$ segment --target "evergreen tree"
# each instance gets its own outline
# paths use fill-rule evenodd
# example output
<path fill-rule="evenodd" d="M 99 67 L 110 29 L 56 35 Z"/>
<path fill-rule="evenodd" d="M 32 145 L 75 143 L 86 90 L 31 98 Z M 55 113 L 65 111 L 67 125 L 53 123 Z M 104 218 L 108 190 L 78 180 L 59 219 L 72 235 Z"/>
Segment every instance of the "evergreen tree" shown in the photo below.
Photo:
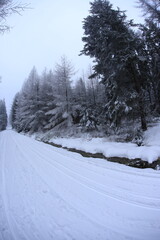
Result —
<path fill-rule="evenodd" d="M 13 101 L 10 114 L 10 123 L 13 129 L 17 129 L 16 124 L 16 118 L 18 107 L 18 103 L 19 93 L 17 93 L 14 98 Z"/>
<path fill-rule="evenodd" d="M 74 91 L 74 95 L 75 103 L 76 101 L 78 105 L 79 103 L 84 105 L 85 103 L 86 105 L 87 100 L 86 85 L 82 77 L 81 78 L 80 77 L 78 81 L 77 79 L 74 89 L 73 93 Z"/>
<path fill-rule="evenodd" d="M 155 114 L 157 113 L 160 114 L 160 30 L 155 23 L 149 20 L 146 20 L 145 25 L 141 26 L 142 36 L 143 39 L 145 43 L 145 52 L 147 60 L 148 65 L 147 63 L 148 68 L 146 72 L 147 72 L 147 78 L 146 76 L 148 89 L 150 103 L 151 107 L 151 112 Z"/>
<path fill-rule="evenodd" d="M 4 100 L 0 100 L 0 131 L 5 130 L 7 126 L 7 115 L 5 101 Z"/>
<path fill-rule="evenodd" d="M 52 71 L 51 70 L 48 72 L 45 70 L 42 75 L 41 79 L 40 92 L 40 102 L 41 116 L 42 130 L 49 130 L 54 126 L 53 115 L 54 115 L 53 112 L 54 112 L 56 107 L 57 93 L 55 87 L 55 77 Z"/>
<path fill-rule="evenodd" d="M 160 23 L 160 1 L 158 0 L 138 0 L 139 5 L 140 9 L 141 7 L 144 13 L 144 17 L 145 15 L 148 19 L 152 20 L 153 23 L 153 20 L 155 24 L 155 22 Z"/>
<path fill-rule="evenodd" d="M 146 18 L 145 19 L 145 23 L 142 25 L 140 25 L 140 28 L 142 36 L 145 46 L 145 55 L 147 59 L 147 71 L 146 69 L 147 75 L 146 74 L 147 84 L 147 88 L 149 96 L 149 100 L 151 108 L 151 113 L 156 114 L 160 114 L 160 4 L 159 0 L 139 0 L 139 5 L 142 9 Z"/>
<path fill-rule="evenodd" d="M 58 93 L 64 101 L 64 104 L 66 104 L 66 112 L 68 113 L 70 108 L 71 94 L 72 96 L 71 85 L 71 77 L 73 74 L 73 68 L 72 64 L 68 61 L 66 57 L 65 56 L 61 58 L 61 63 L 56 65 L 55 71 L 58 90 Z"/>
<path fill-rule="evenodd" d="M 31 70 L 31 71 L 28 78 L 25 82 L 22 88 L 22 89 L 16 98 L 16 102 L 17 106 L 16 112 L 14 113 L 15 117 L 14 123 L 16 128 L 18 132 L 23 131 L 27 132 L 30 131 L 34 132 L 34 131 L 38 130 L 39 126 L 41 123 L 39 119 L 40 117 L 40 112 L 39 114 L 40 106 L 40 100 L 39 96 L 40 80 L 35 67 Z M 12 112 L 14 112 L 13 109 Z"/>
<path fill-rule="evenodd" d="M 145 116 L 145 106 L 144 101 L 143 88 L 145 85 L 145 78 L 144 76 L 146 63 L 144 58 L 141 57 L 142 51 L 141 51 L 143 43 L 131 29 L 132 21 L 127 21 L 125 13 L 119 10 L 114 10 L 109 2 L 105 0 L 96 0 L 91 3 L 90 15 L 84 19 L 83 26 L 85 35 L 82 39 L 85 44 L 81 53 L 89 56 L 93 58 L 95 63 L 94 68 L 94 72 L 90 77 L 99 76 L 106 87 L 107 101 L 107 108 L 106 110 L 111 117 L 111 121 L 116 125 L 121 116 L 116 113 L 114 118 L 112 115 L 117 109 L 124 117 L 125 113 L 125 109 L 131 109 L 135 112 L 134 106 L 127 106 L 128 101 L 128 97 L 136 96 L 135 100 L 137 100 L 139 116 L 141 120 L 141 124 L 143 131 L 147 128 Z M 120 109 L 114 107 L 118 100 Z M 124 111 L 121 112 L 122 108 Z"/>

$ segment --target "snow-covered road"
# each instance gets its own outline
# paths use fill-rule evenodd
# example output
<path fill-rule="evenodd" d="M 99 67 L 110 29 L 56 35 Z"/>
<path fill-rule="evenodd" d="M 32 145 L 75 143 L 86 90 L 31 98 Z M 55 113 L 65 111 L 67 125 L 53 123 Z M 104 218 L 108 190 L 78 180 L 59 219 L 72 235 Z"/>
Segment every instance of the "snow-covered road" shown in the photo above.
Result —
<path fill-rule="evenodd" d="M 78 154 L 65 151 L 37 141 L 9 130 L 0 133 L 0 240 L 83 240 L 121 240 L 125 239 L 142 240 L 160 240 L 160 171 L 136 169 L 98 159 L 90 159 L 84 158 Z"/>

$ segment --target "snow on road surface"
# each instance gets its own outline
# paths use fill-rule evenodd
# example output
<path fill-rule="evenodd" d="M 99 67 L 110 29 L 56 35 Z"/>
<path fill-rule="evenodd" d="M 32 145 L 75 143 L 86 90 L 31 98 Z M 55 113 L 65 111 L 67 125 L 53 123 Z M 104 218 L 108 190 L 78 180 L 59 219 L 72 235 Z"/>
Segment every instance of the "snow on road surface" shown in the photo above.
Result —
<path fill-rule="evenodd" d="M 8 130 L 0 133 L 0 240 L 74 240 L 121 240 L 125 239 L 142 240 L 160 240 L 160 171 L 156 171 L 151 169 L 136 169 L 99 159 L 84 158 L 78 154 L 59 149 L 14 132 L 15 131 Z"/>

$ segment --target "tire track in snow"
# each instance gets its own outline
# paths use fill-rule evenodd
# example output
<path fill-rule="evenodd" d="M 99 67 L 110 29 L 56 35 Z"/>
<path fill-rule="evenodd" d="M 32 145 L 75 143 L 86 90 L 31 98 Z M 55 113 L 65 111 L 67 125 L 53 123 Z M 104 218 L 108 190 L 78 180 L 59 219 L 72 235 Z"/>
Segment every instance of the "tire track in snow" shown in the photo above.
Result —
<path fill-rule="evenodd" d="M 25 153 L 23 144 L 26 144 L 26 149 L 29 148 L 30 148 L 29 153 L 31 150 L 32 154 L 34 151 L 33 150 L 34 145 L 31 149 L 30 146 L 29 141 L 25 140 L 27 141 L 23 142 L 21 136 L 16 135 L 15 139 L 14 140 L 18 141 L 17 143 L 20 148 L 21 145 L 24 158 L 27 162 L 28 163 L 32 166 L 33 169 L 33 164 L 36 171 L 38 170 L 39 174 L 42 179 L 46 180 L 46 177 L 42 174 L 44 169 L 45 172 L 45 168 L 43 169 L 37 168 L 37 163 L 41 161 L 43 161 L 43 166 L 45 167 L 46 165 L 48 169 L 51 164 L 52 164 L 50 161 L 46 164 L 44 164 L 46 160 L 42 159 L 42 157 L 44 158 L 43 154 L 39 153 L 41 155 L 37 158 L 40 160 L 34 162 L 34 159 L 30 159 L 31 154 L 30 156 L 26 156 L 26 153 Z M 119 236 L 119 239 L 141 239 L 138 234 L 139 233 L 134 232 L 134 227 L 133 230 L 133 235 L 127 231 L 129 230 L 127 229 L 126 228 L 127 232 L 123 231 L 123 228 L 122 228 L 118 226 L 114 230 L 112 225 L 109 225 L 109 227 L 112 226 L 113 231 L 115 231 L 117 232 L 117 236 Z M 101 222 L 100 219 L 93 219 L 98 226 L 98 222 Z M 62 176 L 64 171 L 66 174 L 66 169 L 63 169 L 63 166 L 61 170 L 62 172 L 63 173 L 61 174 Z M 90 219 L 95 215 L 88 216 L 88 211 L 85 213 L 87 213 L 86 217 L 89 217 Z M 137 221 L 139 221 L 140 224 L 140 226 L 142 226 L 142 222 L 140 222 L 141 221 L 142 221 L 141 219 L 137 219 Z M 108 226 L 105 225 L 105 230 L 109 229 Z M 71 180 L 75 180 L 73 174 Z M 34 154 L 35 158 L 37 155 L 36 151 Z M 111 212 L 110 212 L 106 215 L 109 217 Z M 67 173 L 67 179 L 68 177 L 68 173 L 70 176 L 70 173 L 71 172 Z M 84 183 L 86 186 L 86 180 L 85 178 Z M 110 237 L 109 239 L 117 239 L 113 237 L 113 238 Z M 79 175 L 78 177 L 78 181 L 80 181 L 81 183 L 81 179 L 79 180 Z M 47 187 L 51 187 L 50 183 Z M 67 201 L 66 202 L 67 204 L 71 204 Z M 58 168 L 59 170 L 59 166 L 55 166 Z M 90 192 L 94 192 L 92 189 Z M 112 210 L 114 213 L 114 208 Z M 117 214 L 117 219 L 119 217 Z M 54 174 L 52 177 L 53 177 L 54 180 Z M 150 239 L 148 238 L 143 238 L 146 239 Z M 56 194 L 58 194 L 57 192 L 56 190 Z M 93 198 L 93 202 L 94 204 L 94 200 Z M 159 238 L 155 238 L 153 239 L 157 239 Z M 12 135 L 13 137 L 12 133 L 10 136 Z M 34 150 L 37 151 L 37 149 Z M 40 149 L 39 152 L 41 152 Z M 61 154 L 62 156 L 64 155 L 62 154 Z M 54 168 L 53 165 L 52 168 Z M 102 210 L 105 211 L 105 209 Z M 116 215 L 114 216 L 115 218 L 116 216 Z M 130 226 L 129 226 L 130 228 L 132 227 Z M 146 236 L 149 237 L 149 236 L 150 235 Z M 43 145 L 38 145 L 41 146 Z M 103 207 L 105 206 L 104 204 Z M 94 207 L 93 210 L 94 212 Z M 81 210 L 83 209 L 78 209 Z M 59 174 L 58 176 L 60 176 Z M 43 179 L 42 177 L 43 175 Z M 64 190 L 63 188 L 62 190 Z M 65 200 L 67 200 L 66 198 Z M 109 210 L 108 208 L 107 210 Z M 101 239 L 100 237 L 99 239 Z M 39 171 L 40 170 L 42 171 Z M 47 182 L 46 183 L 47 185 Z M 67 192 L 67 189 L 66 190 Z M 76 198 L 75 199 L 76 201 Z M 92 205 L 92 202 L 91 203 Z M 122 223 L 123 225 L 123 222 Z M 127 225 L 128 227 L 128 224 Z M 142 232 L 141 233 L 142 235 Z"/>
<path fill-rule="evenodd" d="M 126 235 L 125 233 L 121 231 L 122 232 L 118 232 L 113 228 L 109 228 L 111 227 L 102 224 L 94 219 L 93 219 L 84 212 L 82 212 L 78 209 L 74 205 L 67 201 L 66 200 L 62 195 L 60 195 L 55 191 L 51 187 L 47 182 L 43 176 L 42 178 L 42 176 L 35 166 L 34 167 L 30 160 L 30 159 L 26 154 L 27 150 L 26 152 L 23 152 L 20 146 L 21 144 L 21 142 L 18 142 L 17 139 L 13 138 L 11 134 L 11 137 L 13 141 L 16 145 L 19 150 L 23 156 L 24 158 L 34 170 L 39 177 L 44 183 L 45 184 L 51 189 L 51 193 L 54 193 L 61 199 L 62 199 L 62 201 L 66 202 L 66 204 L 72 208 L 77 212 L 81 212 L 79 213 L 95 225 L 100 226 L 101 230 L 104 231 L 105 229 L 106 233 L 105 233 L 107 236 L 107 231 L 113 232 L 111 233 L 114 234 L 115 232 L 117 236 L 117 234 L 123 236 L 124 239 L 126 239 Z M 68 177 L 68 175 L 64 174 L 61 170 L 57 168 L 58 172 L 59 171 Z M 62 231 L 65 232 L 65 229 Z M 26 150 L 26 146 L 25 144 L 25 148 Z M 84 186 L 86 185 L 81 184 Z M 99 240 L 99 239 L 100 238 L 96 239 Z M 52 195 L 55 196 L 54 194 Z M 67 236 L 67 231 L 66 234 Z M 69 239 L 71 239 L 70 237 Z"/>
<path fill-rule="evenodd" d="M 1 167 L 2 177 L 2 196 L 3 204 L 4 208 L 7 221 L 7 224 L 11 233 L 12 237 L 11 236 L 6 240 L 11 240 L 13 238 L 15 240 L 19 239 L 23 240 L 27 240 L 26 239 L 23 235 L 19 234 L 18 238 L 17 235 L 12 225 L 14 223 L 15 228 L 18 228 L 17 224 L 14 219 L 9 213 L 10 212 L 8 208 L 8 202 L 6 190 L 6 186 L 5 173 L 5 153 L 7 150 L 7 142 L 5 138 L 4 139 L 1 146 L 2 146 L 3 151 L 2 160 L 1 158 L 2 164 L 2 169 Z M 10 224 L 10 222 L 12 219 L 12 224 Z M 20 229 L 19 228 L 19 233 L 21 233 Z"/>
<path fill-rule="evenodd" d="M 15 139 L 11 136 L 13 143 L 14 141 L 17 148 L 18 148 L 20 153 L 22 154 L 23 158 L 23 159 L 27 160 L 27 161 L 29 164 L 29 165 L 37 175 L 42 181 L 45 185 L 47 184 L 47 185 L 50 189 L 51 194 L 55 199 L 55 196 L 56 194 L 59 199 L 62 197 L 58 196 L 57 194 L 47 183 L 41 175 L 39 173 L 35 167 L 32 166 L 34 165 L 30 164 L 30 161 L 29 162 L 27 157 L 26 159 L 26 153 L 22 151 L 19 145 L 19 143 L 17 143 Z M 62 230 L 62 226 L 55 222 L 53 223 L 55 224 L 57 229 L 59 229 L 59 233 L 60 231 L 64 233 L 62 234 L 65 240 L 66 239 L 72 239 L 72 236 L 67 233 L 67 231 L 64 227 Z M 57 239 L 55 235 L 54 239 Z M 30 240 L 30 238 L 26 238 L 29 240 Z M 67 238 L 64 236 L 68 236 Z M 17 240 L 17 239 L 18 238 L 14 239 Z M 36 239 L 39 240 L 39 238 Z M 63 199 L 62 201 L 64 201 Z M 35 240 L 35 238 L 33 239 Z"/>
<path fill-rule="evenodd" d="M 119 191 L 116 187 L 116 192 L 119 192 L 119 194 L 113 194 L 113 187 L 111 187 L 107 186 L 107 189 L 104 190 L 100 188 L 105 186 L 101 184 L 101 186 L 94 181 L 84 176 L 83 176 L 77 172 L 76 173 L 74 172 L 69 168 L 65 166 L 59 162 L 54 159 L 54 161 L 49 161 L 47 157 L 45 155 L 34 149 L 32 149 L 39 157 L 46 161 L 51 165 L 60 171 L 61 169 L 62 174 L 66 175 L 66 176 L 71 178 L 78 183 L 84 185 L 82 186 L 87 187 L 90 189 L 106 196 L 114 199 L 117 200 L 138 206 L 144 207 L 145 208 L 149 208 L 153 209 L 160 210 L 160 198 L 143 197 L 140 195 L 132 194 L 124 190 L 123 191 L 123 196 L 121 188 Z M 135 201 L 134 202 L 133 197 L 137 197 L 139 201 Z M 148 203 L 144 204 L 143 205 L 144 200 L 148 200 Z M 157 202 L 158 203 L 154 206 L 153 207 L 153 202 Z M 28 149 L 30 150 L 30 145 L 28 145 Z M 139 198 L 143 199 L 140 202 Z M 112 189 L 112 195 L 110 192 Z M 96 184 L 97 188 L 94 187 Z M 120 193 L 121 195 L 121 196 L 119 195 Z M 68 171 L 68 175 L 67 173 Z M 124 193 L 125 191 L 125 195 Z M 129 201 L 128 199 L 129 197 Z"/>
<path fill-rule="evenodd" d="M 31 150 L 30 148 L 30 145 L 26 144 L 25 147 L 26 147 L 33 152 L 35 152 L 35 160 L 38 153 L 42 162 L 45 158 L 44 154 L 43 157 L 42 159 L 42 155 L 38 152 L 42 152 L 40 151 L 37 152 L 34 148 L 34 145 Z M 80 184 L 84 186 L 86 188 L 87 187 L 85 182 L 85 184 L 82 184 L 80 181 Z M 123 234 L 123 231 L 118 230 L 120 235 L 120 233 Z M 140 207 L 142 206 L 135 204 L 134 204 L 133 205 Z M 74 178 L 70 176 L 71 177 L 74 182 L 76 180 Z M 59 167 L 57 167 L 58 169 L 58 171 L 60 171 Z M 124 203 L 126 203 L 126 201 L 121 201 Z M 64 174 L 64 171 L 62 171 L 62 174 Z M 29 157 L 28 159 L 31 164 Z M 35 163 L 38 165 L 37 163 L 39 162 Z M 148 206 L 147 209 L 149 209 Z M 158 210 L 156 209 L 155 209 L 156 211 Z M 107 197 L 109 196 L 104 196 Z M 103 226 L 105 226 L 104 224 Z M 67 176 L 68 178 L 68 175 Z M 96 220 L 96 217 L 95 218 Z"/>
<path fill-rule="evenodd" d="M 16 220 L 16 218 L 12 216 L 9 210 L 8 211 L 8 206 L 6 204 L 8 201 L 7 197 L 6 199 L 5 197 L 4 202 L 6 206 L 7 212 L 8 223 L 10 227 L 11 230 L 12 228 L 12 235 L 14 236 L 14 240 L 31 240 L 31 239 L 30 237 L 25 234 L 27 233 L 23 231 L 21 226 L 20 226 Z M 32 232 L 33 237 L 32 239 L 34 240 L 39 240 L 40 238 L 39 236 L 35 237 L 37 236 L 33 233 Z M 6 147 L 3 147 L 4 152 L 7 152 L 7 150 L 5 151 Z M 13 238 L 8 238 L 6 239 L 5 237 L 5 240 L 10 240 Z M 19 148 L 17 144 L 15 143 L 16 148 Z M 32 219 L 30 219 L 30 224 L 32 223 Z M 5 181 L 5 173 L 4 175 L 4 183 Z M 4 194 L 3 192 L 3 196 L 6 196 L 5 192 Z M 23 199 L 19 199 L 19 201 L 23 201 Z M 12 138 L 13 142 L 15 142 L 14 139 L 13 140 Z M 1 169 L 4 169 L 4 165 L 3 168 Z M 56 239 L 56 238 L 57 237 L 53 238 Z M 7 143 L 6 145 L 8 146 Z M 6 138 L 5 140 L 7 140 Z M 5 160 L 5 157 L 4 158 Z M 20 161 L 19 162 L 20 164 Z M 11 223 L 13 224 L 10 224 Z M 15 226 L 12 226 L 13 225 Z"/>
<path fill-rule="evenodd" d="M 56 193 L 59 197 L 60 198 L 65 202 L 71 207 L 77 211 L 80 211 L 80 212 L 84 217 L 85 215 L 85 218 L 89 219 L 89 221 L 93 222 L 94 225 L 96 222 L 97 227 L 98 225 L 113 232 L 116 232 L 115 229 L 111 228 L 108 226 L 100 224 L 96 219 L 93 219 L 84 212 L 81 212 L 80 210 L 75 207 L 76 206 L 72 204 L 67 201 L 66 200 L 66 199 L 61 196 L 63 195 L 60 195 L 55 191 L 51 187 L 40 173 L 35 166 L 34 167 L 32 162 L 31 164 L 30 158 L 26 156 L 26 153 L 22 151 L 21 146 L 20 148 L 21 142 L 16 141 L 17 139 L 15 140 L 16 139 L 11 136 L 12 140 L 14 141 L 17 146 L 17 147 L 23 156 L 29 164 L 35 171 L 36 173 L 42 180 L 51 190 L 51 192 L 52 192 Z M 66 174 L 58 168 L 56 167 L 57 170 L 64 175 L 67 175 L 65 176 L 72 178 L 70 179 L 74 179 L 74 178 Z M 77 181 L 77 182 L 83 186 L 85 186 L 85 185 Z M 117 233 L 120 234 L 124 235 L 124 233 L 123 232 L 119 233 L 121 232 Z M 39 152 L 37 152 L 37 155 L 39 155 Z M 26 146 L 25 144 L 25 148 L 26 150 Z M 43 160 L 42 157 L 41 160 Z M 53 168 L 53 165 L 52 166 Z"/>
<path fill-rule="evenodd" d="M 0 151 L 0 191 L 1 189 L 0 196 L 0 239 L 4 240 L 2 239 L 6 239 L 5 238 L 13 240 L 13 233 L 11 231 L 9 224 L 8 218 L 6 212 L 6 208 L 4 198 L 5 191 L 4 178 L 4 174 L 2 173 L 3 169 L 3 165 L 4 152 Z M 0 144 L 2 150 L 5 146 L 5 142 L 2 138 L 2 134 L 0 137 Z"/>
<path fill-rule="evenodd" d="M 81 182 L 81 181 L 90 188 L 91 188 L 96 191 L 104 194 L 105 193 L 106 196 L 112 197 L 115 199 L 134 204 L 148 208 L 148 207 L 155 208 L 160 210 L 160 198 L 158 198 L 148 197 L 136 194 L 129 193 L 129 192 L 123 189 L 123 196 L 121 196 L 114 194 L 111 195 L 108 190 L 112 190 L 113 192 L 113 187 L 106 186 L 103 184 L 98 183 L 98 185 L 96 182 L 85 176 L 83 176 L 77 172 L 70 170 L 72 169 L 65 166 L 59 162 L 55 160 L 54 162 L 49 161 L 44 154 L 40 154 L 38 151 L 34 150 L 40 157 L 43 157 L 43 159 L 53 166 L 60 167 L 65 170 L 63 172 L 64 174 L 67 170 L 69 172 L 67 175 L 68 176 L 74 177 L 73 178 L 74 180 L 77 175 L 80 179 L 76 178 L 77 182 Z M 132 200 L 128 201 L 127 202 L 125 197 L 124 199 L 124 195 L 126 195 L 127 193 L 127 198 L 128 198 L 132 199 L 133 197 L 142 198 L 142 202 L 146 199 L 151 201 L 157 201 L 157 203 L 155 207 L 150 205 L 154 204 L 149 202 L 149 203 L 145 205 L 138 202 Z M 116 186 L 114 189 L 115 190 L 120 194 L 121 192 L 122 194 L 122 189 L 118 190 Z M 102 187 L 106 187 L 105 190 L 106 191 L 102 190 L 101 192 L 100 188 Z M 90 182 L 90 186 L 88 183 L 88 186 L 86 181 Z M 95 186 L 96 184 L 97 188 L 93 188 L 94 184 Z M 57 166 L 53 163 L 55 163 L 59 166 Z M 72 176 L 69 174 L 70 173 L 74 176 Z M 99 187 L 99 191 L 98 191 L 97 187 L 98 189 Z"/>

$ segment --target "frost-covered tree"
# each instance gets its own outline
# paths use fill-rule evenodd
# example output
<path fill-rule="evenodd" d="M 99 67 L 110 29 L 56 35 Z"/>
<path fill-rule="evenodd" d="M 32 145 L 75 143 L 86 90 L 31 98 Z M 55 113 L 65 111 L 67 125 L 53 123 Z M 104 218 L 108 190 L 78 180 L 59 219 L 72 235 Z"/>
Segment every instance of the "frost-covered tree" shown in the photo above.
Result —
<path fill-rule="evenodd" d="M 61 63 L 57 64 L 55 70 L 56 79 L 57 85 L 58 93 L 61 97 L 61 99 L 63 98 L 66 103 L 66 111 L 68 114 L 70 107 L 70 103 L 72 95 L 71 90 L 71 78 L 74 73 L 73 67 L 71 63 L 69 62 L 65 56 L 64 55 L 61 59 Z"/>
<path fill-rule="evenodd" d="M 4 100 L 0 100 L 0 131 L 5 130 L 7 126 L 7 115 L 5 101 Z"/>
<path fill-rule="evenodd" d="M 45 69 L 40 77 L 37 72 L 35 66 L 31 71 L 21 90 L 15 98 L 13 104 L 11 113 L 12 125 L 18 132 L 22 131 L 27 132 L 34 132 L 50 130 L 52 128 L 60 124 L 69 119 L 70 114 L 68 109 L 71 109 L 71 97 L 70 74 L 70 69 L 66 61 L 64 65 L 60 65 L 56 68 L 56 72 L 49 71 L 49 72 Z"/>
<path fill-rule="evenodd" d="M 9 120 L 10 118 L 10 123 L 13 129 L 14 129 L 18 128 L 16 126 L 16 122 L 17 112 L 19 105 L 18 98 L 19 100 L 19 93 L 17 93 L 14 98 L 13 101 L 12 105 Z"/>
<path fill-rule="evenodd" d="M 23 126 L 26 130 L 27 131 L 34 131 L 38 130 L 40 122 L 38 118 L 39 118 L 40 102 L 39 92 L 40 84 L 40 80 L 37 71 L 35 67 L 34 66 L 29 75 L 29 76 L 22 89 L 21 96 L 22 99 L 21 104 L 21 109 L 22 113 L 21 115 L 22 121 L 24 125 Z"/>
<path fill-rule="evenodd" d="M 73 90 L 74 98 L 74 105 L 73 110 L 71 115 L 73 120 L 73 123 L 83 127 L 87 130 L 93 130 L 97 129 L 97 125 L 103 122 L 104 117 L 103 117 L 102 113 L 104 109 L 105 97 L 105 90 L 104 85 L 100 84 L 97 77 L 90 79 L 89 80 L 89 75 L 91 75 L 91 69 L 89 66 L 89 69 L 86 74 L 83 74 L 83 75 L 76 83 Z"/>
<path fill-rule="evenodd" d="M 6 20 L 11 14 L 15 13 L 19 13 L 28 7 L 26 6 L 28 5 L 19 3 L 12 1 L 14 0 L 0 0 L 0 33 L 4 33 L 6 31 L 10 29 L 10 28 L 7 23 L 6 25 Z"/>
<path fill-rule="evenodd" d="M 37 72 L 35 66 L 31 71 L 20 92 L 16 98 L 16 105 L 17 103 L 16 112 L 13 114 L 15 115 L 15 119 L 14 121 L 17 131 L 24 131 L 28 132 L 29 131 L 33 131 L 33 132 L 39 129 L 41 122 L 39 119 L 41 115 L 39 111 L 40 111 L 40 96 L 39 98 L 40 89 L 39 91 L 40 85 L 40 80 Z M 13 109 L 12 112 L 14 112 Z"/>
<path fill-rule="evenodd" d="M 139 116 L 141 120 L 141 124 L 143 131 L 147 128 L 145 116 L 145 111 L 143 89 L 145 82 L 144 71 L 146 62 L 141 50 L 143 46 L 141 41 L 131 29 L 132 21 L 127 21 L 125 13 L 118 9 L 114 10 L 109 2 L 105 0 L 96 0 L 91 3 L 90 15 L 84 19 L 83 25 L 84 31 L 84 36 L 82 39 L 84 43 L 84 47 L 81 53 L 94 58 L 94 72 L 91 77 L 99 76 L 101 80 L 106 86 L 107 102 L 107 110 L 110 116 L 115 112 L 115 105 L 119 100 L 120 109 L 124 105 L 122 113 L 119 108 L 118 110 L 123 117 L 125 113 L 125 109 L 131 108 L 131 106 L 127 106 L 127 100 L 129 95 L 136 95 L 139 111 Z M 110 119 L 117 125 L 117 118 Z M 132 111 L 134 111 L 134 104 L 132 107 Z"/>
<path fill-rule="evenodd" d="M 55 114 L 54 114 L 56 110 L 58 98 L 56 88 L 55 90 L 56 82 L 55 77 L 52 71 L 47 72 L 46 69 L 45 69 L 41 77 L 40 92 L 40 102 L 41 116 L 42 130 L 49 130 L 55 126 Z"/>
<path fill-rule="evenodd" d="M 76 82 L 74 88 L 74 97 L 78 104 L 80 102 L 81 104 L 85 104 L 87 100 L 86 85 L 84 80 L 81 76 Z"/>

